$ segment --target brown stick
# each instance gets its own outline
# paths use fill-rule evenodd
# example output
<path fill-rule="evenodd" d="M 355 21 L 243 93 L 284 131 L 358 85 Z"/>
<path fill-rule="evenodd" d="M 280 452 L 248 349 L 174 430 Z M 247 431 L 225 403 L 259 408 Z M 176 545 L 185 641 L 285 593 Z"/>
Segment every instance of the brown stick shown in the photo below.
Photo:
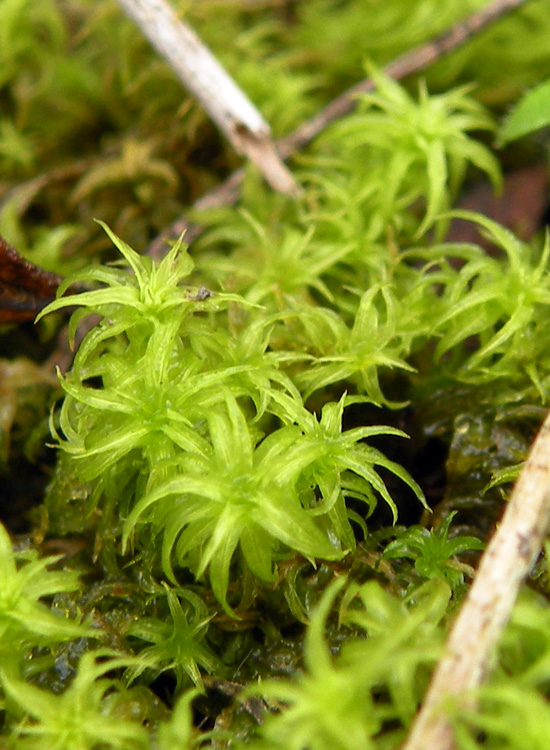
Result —
<path fill-rule="evenodd" d="M 483 556 L 475 579 L 448 638 L 444 654 L 435 671 L 421 709 L 402 750 L 453 750 L 455 746 L 451 724 L 443 712 L 444 702 L 451 696 L 471 700 L 467 693 L 480 685 L 489 671 L 495 647 L 509 618 L 521 584 L 531 569 L 538 555 L 550 522 L 550 412 L 545 419 L 514 489 L 500 525 L 491 540 Z"/>
<path fill-rule="evenodd" d="M 511 11 L 525 4 L 528 0 L 494 0 L 488 6 L 473 14 L 465 20 L 454 25 L 449 30 L 430 42 L 402 55 L 385 67 L 384 72 L 397 80 L 425 69 L 440 57 L 456 49 L 489 25 Z M 346 91 L 296 130 L 276 143 L 278 151 L 285 160 L 294 152 L 304 147 L 330 124 L 354 109 L 358 94 L 367 92 L 375 88 L 372 79 L 365 79 Z M 239 189 L 244 176 L 243 168 L 237 170 L 223 183 L 195 202 L 193 209 L 200 210 L 234 204 L 239 196 Z M 186 232 L 186 241 L 190 242 L 200 234 L 202 229 L 196 225 L 192 225 L 184 218 L 180 218 L 167 228 L 164 235 L 153 241 L 146 252 L 153 257 L 162 257 L 167 250 L 166 239 L 178 237 L 182 232 Z"/>

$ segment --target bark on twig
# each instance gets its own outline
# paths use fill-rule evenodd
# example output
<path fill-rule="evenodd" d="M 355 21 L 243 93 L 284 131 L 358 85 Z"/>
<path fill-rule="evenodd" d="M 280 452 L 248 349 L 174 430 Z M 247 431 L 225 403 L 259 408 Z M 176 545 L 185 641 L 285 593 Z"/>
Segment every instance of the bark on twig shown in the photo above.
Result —
<path fill-rule="evenodd" d="M 271 137 L 270 127 L 255 107 L 190 27 L 180 20 L 165 0 L 118 0 L 119 4 L 137 24 L 156 50 L 167 60 L 184 85 L 199 101 L 238 152 L 246 155 L 258 166 L 271 186 L 280 192 L 296 195 L 301 190 L 280 158 Z"/>
<path fill-rule="evenodd" d="M 538 555 L 550 522 L 550 412 L 545 419 L 514 489 L 500 525 L 490 542 L 483 556 L 475 579 L 448 638 L 444 654 L 434 673 L 422 707 L 402 750 L 453 750 L 455 746 L 451 726 L 443 711 L 444 702 L 451 696 L 459 698 L 480 685 L 490 669 L 495 647 L 509 618 L 521 584 L 531 569 Z"/>
<path fill-rule="evenodd" d="M 453 51 L 499 18 L 529 1 L 530 0 L 494 0 L 488 6 L 453 26 L 446 32 L 435 39 L 399 57 L 384 68 L 384 72 L 397 80 L 423 70 L 443 55 Z M 375 88 L 372 79 L 365 79 L 349 89 L 292 133 L 277 142 L 277 149 L 283 158 L 288 158 L 291 154 L 305 146 L 331 123 L 353 110 L 356 104 L 358 94 L 367 92 Z M 197 210 L 230 205 L 236 202 L 239 196 L 239 189 L 244 176 L 244 169 L 238 169 L 223 183 L 199 199 L 192 207 Z M 186 241 L 190 242 L 202 232 L 201 228 L 190 224 L 184 217 L 177 220 L 158 238 L 149 245 L 147 253 L 153 257 L 162 257 L 167 249 L 166 239 L 174 239 L 186 231 Z"/>

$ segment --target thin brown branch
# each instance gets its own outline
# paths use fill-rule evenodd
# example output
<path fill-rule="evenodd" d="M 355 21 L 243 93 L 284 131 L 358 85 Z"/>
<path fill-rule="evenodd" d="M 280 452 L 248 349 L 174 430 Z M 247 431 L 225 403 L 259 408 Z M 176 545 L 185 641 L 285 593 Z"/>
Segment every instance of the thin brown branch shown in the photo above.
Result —
<path fill-rule="evenodd" d="M 514 489 L 500 525 L 490 542 L 483 556 L 475 579 L 448 638 L 444 654 L 435 671 L 422 707 L 402 750 L 451 750 L 455 747 L 451 725 L 443 710 L 445 701 L 451 696 L 457 700 L 471 701 L 471 691 L 482 683 L 490 669 L 496 645 L 509 618 L 521 584 L 531 569 L 539 553 L 550 522 L 550 412 L 545 419 Z"/>
<path fill-rule="evenodd" d="M 444 55 L 456 49 L 504 15 L 524 4 L 530 0 L 494 0 L 491 4 L 455 25 L 435 39 L 399 57 L 384 68 L 384 72 L 395 80 L 399 80 L 414 73 L 419 73 Z M 331 123 L 347 114 L 354 109 L 358 95 L 372 90 L 374 86 L 372 79 L 365 79 L 346 91 L 298 129 L 288 136 L 278 142 L 280 153 L 286 158 L 309 143 Z"/>
<path fill-rule="evenodd" d="M 119 4 L 136 23 L 155 49 L 165 58 L 184 85 L 201 103 L 210 116 L 238 152 L 244 154 L 256 164 L 272 187 L 281 192 L 296 196 L 301 190 L 279 156 L 272 140 L 270 127 L 255 107 L 193 30 L 180 19 L 165 0 L 118 0 Z"/>
<path fill-rule="evenodd" d="M 425 69 L 442 56 L 456 49 L 506 14 L 530 1 L 528 0 L 494 0 L 488 6 L 453 26 L 449 30 L 433 40 L 399 57 L 384 68 L 384 72 L 397 80 Z M 292 133 L 277 142 L 277 151 L 285 159 L 309 143 L 330 124 L 353 110 L 356 105 L 358 94 L 370 91 L 374 86 L 372 79 L 365 79 L 349 89 L 330 103 L 326 107 Z M 243 168 L 237 170 L 222 184 L 199 199 L 192 207 L 197 210 L 231 205 L 238 200 L 240 186 L 244 176 Z M 179 218 L 166 231 L 149 246 L 147 253 L 154 257 L 161 257 L 166 251 L 166 238 L 177 238 L 182 232 L 186 232 L 186 239 L 189 243 L 200 234 L 202 229 L 191 224 L 184 218 Z"/>

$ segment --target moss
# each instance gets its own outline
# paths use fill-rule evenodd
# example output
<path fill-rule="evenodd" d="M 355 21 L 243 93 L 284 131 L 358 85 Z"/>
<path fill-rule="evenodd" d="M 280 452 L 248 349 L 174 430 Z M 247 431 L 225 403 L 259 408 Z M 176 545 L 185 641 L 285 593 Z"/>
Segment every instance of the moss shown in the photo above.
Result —
<path fill-rule="evenodd" d="M 73 309 L 68 338 L 75 338 L 89 314 L 96 314 L 67 372 L 56 378 L 48 361 L 62 317 L 42 318 L 35 332 L 4 328 L 0 369 L 0 456 L 2 472 L 16 489 L 31 463 L 41 489 L 16 493 L 16 508 L 2 514 L 12 532 L 29 531 L 10 540 L 2 526 L 2 739 L 15 748 L 191 748 L 211 741 L 263 748 L 391 748 L 404 739 L 471 574 L 476 555 L 502 510 L 506 486 L 526 452 L 548 397 L 548 242 L 522 242 L 485 216 L 454 212 L 485 230 L 496 249 L 445 241 L 451 211 L 468 178 L 485 175 L 498 187 L 503 156 L 491 147 L 498 112 L 550 68 L 546 6 L 537 0 L 429 70 L 425 82 L 393 83 L 377 67 L 443 30 L 484 3 L 389 0 L 382 2 L 178 2 L 178 6 L 270 119 L 277 134 L 287 133 L 366 72 L 376 79 L 376 91 L 361 98 L 355 112 L 331 127 L 291 165 L 305 192 L 296 201 L 272 193 L 249 166 L 238 207 L 192 214 L 206 230 L 188 250 L 179 239 L 159 264 L 140 253 L 150 240 L 237 165 L 238 160 L 114 2 L 5 0 L 0 7 L 0 229 L 28 258 L 63 275 L 87 288 L 56 300 L 48 311 Z M 502 643 L 494 681 L 473 714 L 450 709 L 461 746 L 473 749 L 484 731 L 487 746 L 520 747 L 531 713 L 546 728 L 548 573 L 539 562 L 534 594 L 521 601 Z M 46 458 L 41 446 L 46 438 L 56 445 Z"/>

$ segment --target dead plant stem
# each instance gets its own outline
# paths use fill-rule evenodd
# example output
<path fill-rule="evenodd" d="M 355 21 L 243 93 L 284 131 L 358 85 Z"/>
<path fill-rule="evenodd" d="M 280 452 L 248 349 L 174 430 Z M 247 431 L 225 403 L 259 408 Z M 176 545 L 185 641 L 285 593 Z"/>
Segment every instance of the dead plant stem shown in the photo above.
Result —
<path fill-rule="evenodd" d="M 480 685 L 490 670 L 496 645 L 511 614 L 520 586 L 531 569 L 538 555 L 550 521 L 550 412 L 546 417 L 528 456 L 526 463 L 513 490 L 501 522 L 483 556 L 476 576 L 448 638 L 443 656 L 434 673 L 423 704 L 402 750 L 454 750 L 453 731 L 449 720 L 444 712 L 445 701 L 451 697 L 457 700 L 471 701 L 471 691 Z"/>

